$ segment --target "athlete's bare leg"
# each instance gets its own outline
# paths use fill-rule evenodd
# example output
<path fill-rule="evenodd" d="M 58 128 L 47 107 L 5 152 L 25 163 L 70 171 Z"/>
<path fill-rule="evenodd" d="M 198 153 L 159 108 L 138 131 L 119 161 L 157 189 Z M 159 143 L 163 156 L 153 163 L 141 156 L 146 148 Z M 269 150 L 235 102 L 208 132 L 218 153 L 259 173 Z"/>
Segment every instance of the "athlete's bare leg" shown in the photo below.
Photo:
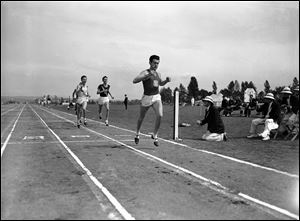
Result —
<path fill-rule="evenodd" d="M 77 104 L 77 126 L 80 127 L 80 123 L 82 112 L 82 105 L 81 104 Z"/>
<path fill-rule="evenodd" d="M 84 121 L 85 126 L 87 124 L 86 121 L 86 114 L 87 102 L 84 102 L 82 105 L 82 109 Z"/>
<path fill-rule="evenodd" d="M 152 107 L 154 110 L 156 115 L 155 126 L 154 131 L 154 135 L 153 133 L 154 138 L 157 138 L 158 134 L 159 126 L 160 128 L 161 119 L 163 115 L 163 106 L 161 101 L 156 101 L 152 106 Z"/>
<path fill-rule="evenodd" d="M 99 108 L 98 111 L 100 120 L 101 118 L 102 120 L 102 106 L 104 105 L 99 104 Z"/>
<path fill-rule="evenodd" d="M 148 111 L 148 110 L 150 106 L 144 107 L 145 106 L 140 106 L 140 114 L 138 119 L 137 126 L 136 134 L 137 136 L 139 135 L 141 126 L 147 111 Z"/>
<path fill-rule="evenodd" d="M 104 104 L 104 105 L 106 109 L 105 123 L 106 122 L 108 122 L 109 114 L 109 103 L 108 102 Z"/>

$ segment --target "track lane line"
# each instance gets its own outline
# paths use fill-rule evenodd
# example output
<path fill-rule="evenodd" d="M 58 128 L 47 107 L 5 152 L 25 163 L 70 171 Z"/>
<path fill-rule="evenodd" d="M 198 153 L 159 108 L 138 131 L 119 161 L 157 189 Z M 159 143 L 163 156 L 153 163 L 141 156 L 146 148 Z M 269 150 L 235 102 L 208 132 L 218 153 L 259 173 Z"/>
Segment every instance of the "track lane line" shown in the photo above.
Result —
<path fill-rule="evenodd" d="M 189 146 L 185 144 L 183 144 L 173 141 L 162 138 L 159 138 L 159 140 L 162 140 L 169 143 L 180 146 L 185 147 L 189 149 L 191 149 L 195 151 L 202 152 L 208 154 L 213 155 L 229 160 L 239 163 L 258 168 L 285 175 L 290 177 L 299 179 L 299 175 L 290 173 L 272 168 L 264 166 L 259 165 L 257 164 L 242 160 L 232 157 L 217 153 L 205 150 L 199 149 L 194 148 Z M 125 131 L 136 134 L 136 132 L 131 130 L 127 129 L 112 125 L 108 125 L 111 127 Z M 91 119 L 86 118 L 89 120 L 100 124 L 105 125 L 104 123 Z M 58 111 L 71 116 L 75 116 L 73 115 L 60 110 L 52 109 Z M 139 134 L 147 137 L 151 137 L 151 135 L 142 133 Z"/>
<path fill-rule="evenodd" d="M 56 138 L 60 143 L 67 151 L 73 158 L 78 164 L 86 173 L 88 176 L 92 181 L 103 193 L 108 199 L 120 214 L 127 220 L 135 220 L 135 218 L 128 212 L 126 210 L 117 200 L 107 189 L 107 188 L 103 186 L 101 182 L 95 177 L 94 176 L 90 171 L 81 161 L 71 150 L 60 138 L 45 122 L 31 106 L 30 107 L 31 109 L 38 117 L 45 126 Z"/>
<path fill-rule="evenodd" d="M 12 132 L 13 132 L 18 121 L 26 105 L 26 103 L 22 108 L 16 120 L 15 121 L 11 131 L 10 132 L 3 145 L 1 148 L 1 158 L 2 160 L 2 156 L 5 149 L 11 136 Z"/>
<path fill-rule="evenodd" d="M 199 179 L 201 184 L 209 188 L 227 196 L 234 199 L 240 199 L 244 200 L 248 202 L 252 205 L 263 210 L 264 211 L 269 213 L 277 217 L 279 216 L 274 212 L 299 220 L 299 215 L 293 213 L 287 210 L 265 202 L 247 195 L 243 193 L 239 192 L 236 193 L 228 188 L 217 182 L 204 177 L 196 173 L 184 168 L 164 160 L 160 158 L 147 153 L 137 149 L 131 146 L 121 142 L 115 139 L 105 135 L 86 127 L 81 127 L 84 129 L 91 132 L 111 140 L 136 152 L 150 160 L 156 161 L 160 163 L 168 166 L 177 172 L 180 171 L 195 178 Z M 60 116 L 48 110 L 40 109 L 57 117 L 73 124 L 74 122 L 70 120 Z"/>
<path fill-rule="evenodd" d="M 16 106 L 13 108 L 6 111 L 2 113 L 1 112 L 1 117 L 7 113 L 17 108 L 18 106 L 19 105 Z"/>

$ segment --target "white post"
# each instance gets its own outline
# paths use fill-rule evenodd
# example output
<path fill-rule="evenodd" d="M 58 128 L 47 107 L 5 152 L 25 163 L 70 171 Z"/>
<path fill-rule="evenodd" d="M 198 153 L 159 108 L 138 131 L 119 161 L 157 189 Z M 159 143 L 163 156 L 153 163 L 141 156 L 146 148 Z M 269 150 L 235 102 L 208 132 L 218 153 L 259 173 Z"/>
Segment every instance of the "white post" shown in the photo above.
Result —
<path fill-rule="evenodd" d="M 174 140 L 178 140 L 178 132 L 179 116 L 179 92 L 180 91 L 176 90 L 174 92 L 174 121 L 173 138 Z"/>

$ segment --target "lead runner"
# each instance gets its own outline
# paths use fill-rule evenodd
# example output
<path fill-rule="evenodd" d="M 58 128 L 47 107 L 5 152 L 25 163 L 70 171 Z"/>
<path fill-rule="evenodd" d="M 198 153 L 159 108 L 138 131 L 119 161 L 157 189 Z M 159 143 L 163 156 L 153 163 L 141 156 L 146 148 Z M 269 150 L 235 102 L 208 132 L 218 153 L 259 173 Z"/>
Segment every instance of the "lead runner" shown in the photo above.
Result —
<path fill-rule="evenodd" d="M 154 139 L 154 145 L 157 146 L 159 145 L 158 140 L 158 132 L 163 114 L 163 106 L 161 101 L 161 97 L 159 93 L 159 86 L 163 86 L 172 80 L 168 76 L 164 82 L 161 78 L 161 74 L 156 71 L 158 67 L 160 60 L 159 56 L 155 55 L 151 55 L 149 59 L 150 68 L 143 71 L 133 80 L 134 84 L 138 83 L 142 81 L 143 83 L 144 92 L 141 100 L 140 113 L 137 123 L 137 128 L 136 132 L 135 143 L 138 144 L 139 140 L 140 129 L 145 116 L 149 108 L 151 107 L 154 109 L 156 116 L 154 132 L 151 139 Z"/>

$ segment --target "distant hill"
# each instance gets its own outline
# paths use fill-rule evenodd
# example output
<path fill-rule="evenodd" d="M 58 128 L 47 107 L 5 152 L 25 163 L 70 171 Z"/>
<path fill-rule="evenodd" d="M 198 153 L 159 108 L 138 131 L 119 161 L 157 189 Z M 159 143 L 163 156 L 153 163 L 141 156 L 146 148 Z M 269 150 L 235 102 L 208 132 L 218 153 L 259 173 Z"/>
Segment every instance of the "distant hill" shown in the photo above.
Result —
<path fill-rule="evenodd" d="M 40 96 L 1 96 L 1 103 L 3 103 L 11 101 L 23 103 L 24 102 L 31 102 L 35 100 L 35 99 L 39 97 Z"/>

